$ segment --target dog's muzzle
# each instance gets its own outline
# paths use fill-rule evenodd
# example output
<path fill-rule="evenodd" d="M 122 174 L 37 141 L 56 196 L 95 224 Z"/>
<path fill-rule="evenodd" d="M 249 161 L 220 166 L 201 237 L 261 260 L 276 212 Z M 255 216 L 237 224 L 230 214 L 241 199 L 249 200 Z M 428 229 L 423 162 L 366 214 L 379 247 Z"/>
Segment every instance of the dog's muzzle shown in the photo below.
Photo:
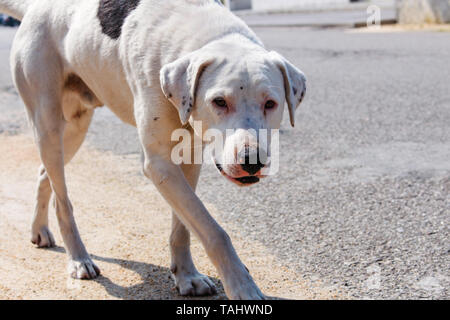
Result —
<path fill-rule="evenodd" d="M 264 159 L 266 159 L 263 153 L 259 153 L 257 148 L 253 149 L 246 147 L 236 154 L 236 163 L 231 164 L 224 165 L 216 163 L 216 166 L 220 173 L 232 182 L 240 186 L 247 186 L 252 185 L 259 182 L 264 176 L 262 174 L 262 169 L 266 166 L 263 162 Z"/>
<path fill-rule="evenodd" d="M 238 161 L 240 164 L 243 170 L 252 176 L 256 174 L 265 166 L 261 161 L 260 152 L 259 154 L 258 150 L 254 151 L 250 151 L 250 150 L 247 146 L 245 149 L 238 153 Z"/>

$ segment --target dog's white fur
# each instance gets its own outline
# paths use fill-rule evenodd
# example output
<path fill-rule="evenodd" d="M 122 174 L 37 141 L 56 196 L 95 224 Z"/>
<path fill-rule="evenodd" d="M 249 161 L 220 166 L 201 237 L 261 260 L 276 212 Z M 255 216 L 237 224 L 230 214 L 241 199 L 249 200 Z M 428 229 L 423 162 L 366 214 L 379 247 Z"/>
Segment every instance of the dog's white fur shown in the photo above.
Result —
<path fill-rule="evenodd" d="M 195 120 L 202 121 L 205 129 L 250 128 L 280 128 L 285 99 L 294 125 L 294 113 L 304 95 L 306 81 L 303 73 L 276 53 L 267 51 L 253 32 L 239 19 L 214 0 L 141 0 L 137 8 L 126 17 L 119 39 L 113 39 L 103 34 L 97 15 L 100 0 L 0 0 L 0 10 L 23 20 L 12 47 L 11 62 L 14 81 L 25 103 L 32 124 L 43 165 L 40 170 L 37 201 L 32 229 L 32 241 L 41 247 L 54 246 L 54 239 L 48 228 L 48 203 L 52 190 L 55 196 L 56 211 L 60 228 L 69 258 L 69 273 L 76 278 L 95 278 L 100 272 L 89 256 L 80 238 L 75 222 L 65 183 L 64 166 L 74 155 L 82 143 L 96 106 L 107 105 L 122 121 L 137 127 L 144 155 L 143 172 L 150 178 L 173 209 L 173 224 L 170 242 L 174 279 L 181 294 L 203 295 L 213 293 L 215 289 L 211 280 L 197 271 L 192 261 L 189 246 L 189 230 L 198 236 L 222 279 L 227 296 L 233 299 L 260 299 L 265 298 L 236 253 L 227 234 L 209 214 L 195 192 L 200 169 L 199 165 L 174 165 L 169 157 L 174 144 L 170 138 L 173 131 Z M 216 96 L 225 97 L 231 108 L 226 112 L 213 105 L 212 101 Z M 266 112 L 263 105 L 269 97 L 279 106 Z M 232 139 L 242 139 L 242 131 Z"/>

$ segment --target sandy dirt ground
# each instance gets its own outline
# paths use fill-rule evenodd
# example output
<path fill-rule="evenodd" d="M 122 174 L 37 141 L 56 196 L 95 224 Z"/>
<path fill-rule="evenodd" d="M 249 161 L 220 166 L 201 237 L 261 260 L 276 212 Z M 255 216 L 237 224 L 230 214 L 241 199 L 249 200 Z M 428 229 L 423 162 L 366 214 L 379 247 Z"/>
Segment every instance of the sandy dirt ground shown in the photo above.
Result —
<path fill-rule="evenodd" d="M 57 247 L 52 249 L 37 249 L 30 241 L 30 227 L 34 204 L 36 176 L 39 163 L 36 147 L 31 136 L 22 134 L 13 136 L 0 135 L 0 233 L 2 237 L 0 244 L 0 299 L 180 299 L 170 277 L 168 240 L 170 229 L 170 210 L 153 186 L 137 171 L 138 161 L 132 156 L 117 156 L 107 153 L 103 153 L 84 147 L 76 157 L 67 167 L 67 177 L 70 194 L 81 235 L 95 262 L 102 269 L 102 276 L 92 281 L 71 280 L 65 272 L 66 258 L 54 211 L 50 211 L 50 226 L 56 238 Z M 231 232 L 233 241 L 244 262 L 263 291 L 270 296 L 296 299 L 313 298 L 326 299 L 339 297 L 334 293 L 313 288 L 303 281 L 298 281 L 301 277 L 271 254 L 259 243 L 246 240 Z M 220 289 L 215 299 L 226 298 L 216 272 L 198 241 L 193 238 L 193 256 L 200 271 L 212 277 Z M 212 204 L 206 203 L 213 216 L 216 210 Z M 223 224 L 226 229 L 233 230 L 238 226 Z"/>

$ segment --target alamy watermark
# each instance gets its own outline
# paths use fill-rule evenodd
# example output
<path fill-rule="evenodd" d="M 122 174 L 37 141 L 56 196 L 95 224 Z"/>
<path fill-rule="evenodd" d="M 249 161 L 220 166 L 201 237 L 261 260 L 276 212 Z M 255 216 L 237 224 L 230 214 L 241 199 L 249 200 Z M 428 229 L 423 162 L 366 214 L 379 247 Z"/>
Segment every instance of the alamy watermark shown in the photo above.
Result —
<path fill-rule="evenodd" d="M 252 145 L 255 150 L 249 153 L 245 163 L 250 164 L 262 163 L 264 167 L 260 173 L 265 176 L 274 175 L 278 172 L 279 166 L 279 129 L 227 129 L 224 131 L 213 128 L 208 129 L 203 133 L 202 121 L 194 121 L 193 126 L 193 132 L 184 128 L 177 129 L 172 132 L 171 139 L 172 142 L 179 142 L 172 148 L 171 155 L 171 160 L 175 165 L 186 164 L 204 164 L 225 165 L 240 164 L 236 156 L 237 151 L 247 148 Z"/>
<path fill-rule="evenodd" d="M 375 5 L 369 5 L 366 11 L 368 16 L 367 21 L 367 28 L 374 29 L 380 29 L 381 27 L 381 9 L 379 6 Z"/>

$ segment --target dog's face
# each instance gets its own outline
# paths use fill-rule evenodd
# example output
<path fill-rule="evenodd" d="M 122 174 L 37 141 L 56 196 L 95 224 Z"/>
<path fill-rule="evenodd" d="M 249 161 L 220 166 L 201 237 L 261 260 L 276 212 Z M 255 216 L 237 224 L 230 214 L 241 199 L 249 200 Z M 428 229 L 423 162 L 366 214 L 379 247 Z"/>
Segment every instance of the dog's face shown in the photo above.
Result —
<path fill-rule="evenodd" d="M 237 46 L 232 43 L 218 43 L 206 49 L 202 49 L 163 67 L 161 71 L 161 83 L 164 95 L 177 107 L 182 124 L 200 121 L 202 125 L 202 138 L 206 141 L 211 140 L 204 135 L 210 128 L 221 132 L 224 139 L 223 148 L 215 148 L 213 156 L 215 164 L 221 173 L 235 184 L 242 186 L 254 184 L 264 177 L 263 169 L 270 165 L 271 129 L 279 129 L 282 120 L 285 102 L 287 102 L 292 125 L 294 125 L 295 110 L 302 101 L 306 88 L 306 80 L 303 73 L 275 52 L 268 52 L 263 49 L 255 50 L 254 46 L 247 48 L 241 44 Z"/>

